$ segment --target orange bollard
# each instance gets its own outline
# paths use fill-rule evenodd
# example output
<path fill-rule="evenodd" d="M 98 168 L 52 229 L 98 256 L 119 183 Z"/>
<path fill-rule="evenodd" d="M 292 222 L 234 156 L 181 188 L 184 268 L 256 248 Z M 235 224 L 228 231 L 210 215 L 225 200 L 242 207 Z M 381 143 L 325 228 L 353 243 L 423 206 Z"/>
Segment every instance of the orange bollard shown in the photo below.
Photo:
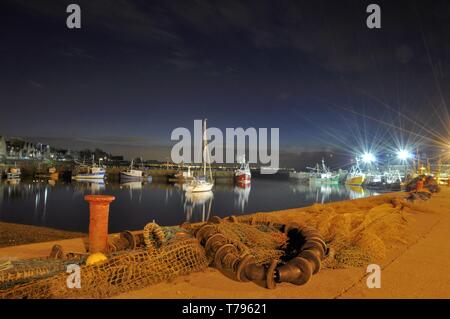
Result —
<path fill-rule="evenodd" d="M 424 181 L 421 179 L 420 178 L 417 182 L 416 187 L 416 191 L 418 192 L 423 190 L 424 185 Z"/>
<path fill-rule="evenodd" d="M 109 210 L 109 206 L 112 201 L 115 200 L 115 196 L 106 195 L 87 195 L 83 198 L 89 202 L 90 212 L 89 235 L 89 253 L 103 252 L 107 252 L 108 248 L 108 230 Z"/>

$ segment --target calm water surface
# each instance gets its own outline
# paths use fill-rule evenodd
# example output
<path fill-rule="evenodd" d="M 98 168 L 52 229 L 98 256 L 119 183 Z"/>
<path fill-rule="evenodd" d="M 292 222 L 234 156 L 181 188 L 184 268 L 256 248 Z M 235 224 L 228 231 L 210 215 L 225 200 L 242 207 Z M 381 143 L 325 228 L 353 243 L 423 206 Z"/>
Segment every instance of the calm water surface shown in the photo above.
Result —
<path fill-rule="evenodd" d="M 30 180 L 0 182 L 0 221 L 42 226 L 65 230 L 87 232 L 89 219 L 88 204 L 83 200 L 85 194 L 110 194 L 116 197 L 110 208 L 110 232 L 141 229 L 152 220 L 161 225 L 175 225 L 187 221 L 193 222 L 205 220 L 214 215 L 221 217 L 307 206 L 312 204 L 366 197 L 377 194 L 361 188 L 351 188 L 341 185 L 320 185 L 312 186 L 299 184 L 294 181 L 253 178 L 251 186 L 244 188 L 226 184 L 216 184 L 213 192 L 190 195 L 182 191 L 182 186 L 162 183 L 134 182 L 122 184 L 110 182 L 101 183 L 85 182 L 37 182 Z"/>

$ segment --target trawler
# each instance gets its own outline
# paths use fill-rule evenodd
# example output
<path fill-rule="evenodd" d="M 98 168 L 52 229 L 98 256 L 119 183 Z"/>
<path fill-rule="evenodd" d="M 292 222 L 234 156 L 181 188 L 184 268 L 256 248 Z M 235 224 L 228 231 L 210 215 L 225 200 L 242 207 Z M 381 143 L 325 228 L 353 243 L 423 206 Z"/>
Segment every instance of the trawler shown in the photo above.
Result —
<path fill-rule="evenodd" d="M 203 176 L 198 176 L 193 178 L 191 182 L 187 184 L 185 188 L 186 192 L 206 192 L 211 191 L 214 185 L 212 175 L 211 167 L 209 164 L 209 182 L 207 179 L 206 169 L 207 161 L 209 162 L 209 155 L 207 139 L 206 134 L 206 118 L 203 123 L 203 146 L 204 144 L 203 151 Z"/>
<path fill-rule="evenodd" d="M 75 170 L 76 174 L 72 176 L 72 179 L 77 180 L 99 180 L 99 179 L 103 180 L 105 177 L 106 172 L 105 170 L 100 164 L 98 165 L 95 163 L 94 156 L 92 156 L 92 165 L 85 165 L 84 163 L 79 165 L 77 169 Z"/>
<path fill-rule="evenodd" d="M 312 168 L 308 167 L 311 171 L 309 179 L 310 184 L 338 184 L 339 182 L 339 174 L 333 173 L 325 164 L 325 162 L 323 158 L 322 160 L 322 165 L 316 164 L 316 167 Z"/>
<path fill-rule="evenodd" d="M 138 170 L 133 168 L 134 160 L 132 160 L 130 165 L 129 169 L 120 172 L 120 179 L 123 180 L 138 180 L 142 179 L 143 175 L 143 170 Z"/>
<path fill-rule="evenodd" d="M 400 190 L 401 188 L 402 180 L 400 174 L 398 170 L 393 170 L 389 169 L 381 173 L 369 173 L 367 177 L 364 182 L 364 186 L 370 189 L 374 189 L 390 191 Z"/>
<path fill-rule="evenodd" d="M 251 181 L 251 173 L 248 162 L 247 164 L 245 160 L 245 156 L 244 154 L 240 167 L 236 170 L 235 171 L 235 179 L 238 184 L 249 184 Z"/>
<path fill-rule="evenodd" d="M 361 170 L 359 164 L 358 160 L 355 165 L 352 167 L 350 172 L 347 177 L 346 182 L 347 185 L 356 186 L 360 186 L 364 183 L 366 176 Z"/>

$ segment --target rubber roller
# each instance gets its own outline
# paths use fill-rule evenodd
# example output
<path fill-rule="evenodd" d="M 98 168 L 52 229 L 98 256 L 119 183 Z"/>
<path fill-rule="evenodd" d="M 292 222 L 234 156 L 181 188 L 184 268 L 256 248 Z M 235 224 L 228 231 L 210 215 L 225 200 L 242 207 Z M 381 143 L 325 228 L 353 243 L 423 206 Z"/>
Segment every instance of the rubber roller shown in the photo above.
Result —
<path fill-rule="evenodd" d="M 302 285 L 307 283 L 310 279 L 312 275 L 312 267 L 310 262 L 304 258 L 300 257 L 295 257 L 284 265 L 277 268 L 277 274 L 276 278 L 278 283 L 285 282 L 292 283 L 296 285 Z"/>

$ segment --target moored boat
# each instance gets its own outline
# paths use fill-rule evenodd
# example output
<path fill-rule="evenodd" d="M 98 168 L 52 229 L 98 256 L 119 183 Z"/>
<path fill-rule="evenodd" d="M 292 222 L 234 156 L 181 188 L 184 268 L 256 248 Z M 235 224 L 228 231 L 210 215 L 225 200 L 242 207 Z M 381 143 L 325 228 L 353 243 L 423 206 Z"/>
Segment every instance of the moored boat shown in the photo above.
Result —
<path fill-rule="evenodd" d="M 93 160 L 92 165 L 90 165 L 80 164 L 78 168 L 75 170 L 75 174 L 72 175 L 72 179 L 77 180 L 103 180 L 105 177 L 106 172 L 104 168 L 102 166 L 95 164 L 94 157 L 91 159 Z"/>
<path fill-rule="evenodd" d="M 360 170 L 358 159 L 356 163 L 353 167 L 352 167 L 350 172 L 347 177 L 346 182 L 347 185 L 356 186 L 362 186 L 366 178 L 366 175 Z"/>
<path fill-rule="evenodd" d="M 59 176 L 59 174 L 56 169 L 55 167 L 50 167 L 47 172 L 39 172 L 35 174 L 36 179 L 37 178 L 40 178 L 54 180 L 58 180 Z"/>
<path fill-rule="evenodd" d="M 129 169 L 120 172 L 120 179 L 123 180 L 139 180 L 143 178 L 143 172 L 142 170 L 138 170 L 133 168 L 134 161 L 132 159 Z"/>
<path fill-rule="evenodd" d="M 364 175 L 358 175 L 356 176 L 348 176 L 347 181 L 346 179 L 346 183 L 347 185 L 356 186 L 360 186 L 364 183 L 365 177 Z"/>
<path fill-rule="evenodd" d="M 235 170 L 235 181 L 240 184 L 249 184 L 251 181 L 251 172 L 249 166 L 249 165 L 245 160 L 245 156 L 243 156 L 243 159 L 239 168 Z"/>
<path fill-rule="evenodd" d="M 203 142 L 204 146 L 203 151 L 203 176 L 198 176 L 193 179 L 189 184 L 187 184 L 185 188 L 186 192 L 206 192 L 211 191 L 214 185 L 212 175 L 211 167 L 209 165 L 209 181 L 207 180 L 206 167 L 207 162 L 209 162 L 209 156 L 208 145 L 206 135 L 206 118 L 203 123 Z"/>
<path fill-rule="evenodd" d="M 211 191 L 213 187 L 213 183 L 206 181 L 207 180 L 201 177 L 196 177 L 195 179 L 190 182 L 192 183 L 187 184 L 185 188 L 186 191 L 189 192 L 204 192 Z"/>
<path fill-rule="evenodd" d="M 311 170 L 311 171 L 309 179 L 310 184 L 338 184 L 340 178 L 339 174 L 333 173 L 325 164 L 324 159 L 322 159 L 322 165 L 316 164 L 316 168 L 307 168 Z"/>
<path fill-rule="evenodd" d="M 189 182 L 193 180 L 194 178 L 194 176 L 190 168 L 190 166 L 188 166 L 188 170 L 187 171 L 181 170 L 174 174 L 169 176 L 168 179 L 169 182 L 181 183 L 185 182 Z"/>
<path fill-rule="evenodd" d="M 21 169 L 19 167 L 15 166 L 16 167 L 11 167 L 7 172 L 7 179 L 11 180 L 14 179 L 20 179 L 21 177 Z"/>

